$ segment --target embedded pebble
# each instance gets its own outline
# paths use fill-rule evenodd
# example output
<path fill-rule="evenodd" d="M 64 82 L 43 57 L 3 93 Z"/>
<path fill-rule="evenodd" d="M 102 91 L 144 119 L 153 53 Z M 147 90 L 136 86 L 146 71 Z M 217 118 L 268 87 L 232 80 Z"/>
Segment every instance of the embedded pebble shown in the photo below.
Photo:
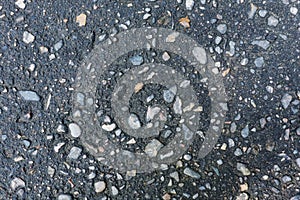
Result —
<path fill-rule="evenodd" d="M 106 183 L 103 181 L 99 181 L 95 183 L 94 184 L 95 192 L 98 193 L 103 192 L 106 188 Z"/>
<path fill-rule="evenodd" d="M 207 56 L 204 48 L 199 47 L 195 47 L 192 52 L 196 59 L 202 64 L 206 64 L 207 62 Z"/>
<path fill-rule="evenodd" d="M 118 195 L 119 192 L 118 189 L 114 186 L 111 187 L 112 195 L 114 196 Z"/>
<path fill-rule="evenodd" d="M 83 13 L 82 13 L 76 17 L 76 23 L 78 23 L 78 26 L 81 26 L 79 27 L 84 26 L 86 25 L 86 18 L 87 18 L 85 14 Z"/>
<path fill-rule="evenodd" d="M 243 153 L 241 149 L 239 148 L 237 148 L 234 153 L 235 156 L 239 156 L 243 155 Z"/>
<path fill-rule="evenodd" d="M 237 170 L 241 172 L 244 176 L 247 176 L 251 174 L 249 169 L 244 165 L 246 164 L 241 163 L 237 163 Z"/>
<path fill-rule="evenodd" d="M 68 194 L 60 194 L 57 199 L 58 200 L 70 200 L 73 198 Z"/>
<path fill-rule="evenodd" d="M 251 9 L 248 14 L 248 18 L 251 19 L 253 18 L 258 8 L 259 7 L 255 6 L 252 2 L 251 5 L 250 3 Z"/>
<path fill-rule="evenodd" d="M 71 136 L 75 138 L 79 137 L 81 134 L 81 128 L 75 123 L 71 123 L 68 125 L 70 132 Z"/>
<path fill-rule="evenodd" d="M 255 66 L 259 68 L 263 66 L 264 64 L 264 58 L 263 57 L 259 57 L 257 58 L 256 58 L 254 62 Z"/>
<path fill-rule="evenodd" d="M 182 103 L 181 99 L 177 96 L 175 101 L 173 105 L 173 107 L 175 114 L 182 114 Z"/>
<path fill-rule="evenodd" d="M 284 94 L 281 100 L 282 105 L 285 110 L 288 106 L 289 106 L 291 101 L 292 101 L 292 96 L 290 94 L 286 93 L 287 94 Z"/>
<path fill-rule="evenodd" d="M 146 117 L 146 121 L 150 121 L 153 120 L 154 116 L 158 114 L 159 113 L 161 109 L 158 107 L 151 107 L 149 106 L 147 110 Z"/>
<path fill-rule="evenodd" d="M 256 40 L 254 41 L 250 44 L 255 45 L 256 45 L 264 49 L 265 50 L 269 48 L 270 44 L 270 42 L 266 40 Z"/>
<path fill-rule="evenodd" d="M 267 15 L 268 11 L 266 10 L 259 10 L 259 16 L 261 17 L 265 17 Z"/>
<path fill-rule="evenodd" d="M 57 51 L 61 49 L 63 45 L 63 41 L 61 40 L 54 45 L 54 50 Z"/>
<path fill-rule="evenodd" d="M 128 125 L 133 129 L 139 129 L 141 126 L 141 124 L 137 115 L 133 114 L 130 114 L 129 118 L 128 119 Z"/>
<path fill-rule="evenodd" d="M 247 124 L 242 130 L 241 133 L 242 137 L 244 138 L 248 137 L 249 133 L 249 128 Z"/>
<path fill-rule="evenodd" d="M 114 123 L 110 124 L 106 124 L 102 125 L 102 129 L 109 132 L 114 130 L 116 128 L 116 124 Z"/>
<path fill-rule="evenodd" d="M 268 19 L 268 24 L 269 26 L 273 26 L 276 27 L 278 25 L 279 21 L 278 19 L 273 16 L 270 16 Z"/>
<path fill-rule="evenodd" d="M 82 151 L 82 149 L 78 147 L 72 147 L 68 155 L 68 158 L 76 160 L 80 155 Z"/>
<path fill-rule="evenodd" d="M 15 6 L 16 4 L 19 8 L 24 9 L 25 9 L 26 5 L 24 2 L 24 0 L 18 0 L 15 2 Z"/>
<path fill-rule="evenodd" d="M 248 58 L 243 58 L 240 63 L 242 66 L 243 66 L 247 65 L 249 61 Z"/>
<path fill-rule="evenodd" d="M 168 61 L 170 59 L 170 55 L 166 52 L 164 52 L 162 56 L 162 57 L 164 61 Z"/>
<path fill-rule="evenodd" d="M 200 178 L 200 174 L 188 167 L 186 168 L 185 168 L 183 172 L 185 172 L 183 173 L 193 178 L 198 179 Z"/>
<path fill-rule="evenodd" d="M 23 42 L 25 42 L 27 44 L 31 43 L 35 40 L 35 36 L 29 32 L 28 31 L 24 31 L 23 36 Z"/>
<path fill-rule="evenodd" d="M 300 158 L 297 158 L 296 161 L 296 163 L 300 169 Z"/>
<path fill-rule="evenodd" d="M 290 13 L 294 15 L 297 15 L 298 11 L 299 10 L 295 7 L 291 7 L 290 9 Z"/>
<path fill-rule="evenodd" d="M 273 93 L 274 89 L 272 86 L 266 86 L 266 88 L 267 92 L 272 93 Z"/>
<path fill-rule="evenodd" d="M 192 10 L 194 5 L 194 1 L 192 0 L 186 0 L 186 9 L 188 10 Z"/>
<path fill-rule="evenodd" d="M 170 173 L 170 177 L 174 179 L 175 179 L 175 181 L 179 182 L 179 174 L 176 170 L 175 172 Z"/>
<path fill-rule="evenodd" d="M 163 97 L 166 102 L 169 103 L 173 102 L 175 96 L 177 91 L 176 92 L 176 87 L 173 87 L 168 90 L 164 90 L 163 93 Z"/>
<path fill-rule="evenodd" d="M 24 188 L 25 187 L 25 183 L 24 180 L 23 180 L 20 178 L 17 177 L 15 178 L 11 181 L 10 187 L 11 187 L 13 191 L 19 188 Z"/>
<path fill-rule="evenodd" d="M 39 95 L 35 92 L 33 91 L 19 91 L 19 94 L 22 96 L 24 100 L 29 101 L 39 101 L 40 99 Z"/>
<path fill-rule="evenodd" d="M 217 26 L 217 30 L 222 34 L 225 34 L 227 30 L 227 25 L 225 24 L 220 24 Z"/>
<path fill-rule="evenodd" d="M 145 153 L 151 157 L 156 157 L 158 153 L 158 152 L 163 146 L 163 144 L 159 141 L 155 139 L 154 139 L 149 143 L 147 144 L 144 151 L 145 151 Z"/>
<path fill-rule="evenodd" d="M 141 65 L 143 62 L 143 57 L 141 56 L 134 56 L 130 58 L 129 57 L 130 62 L 135 66 Z"/>
<path fill-rule="evenodd" d="M 50 177 L 53 177 L 55 173 L 55 169 L 53 167 L 49 166 L 48 167 L 48 175 L 50 175 Z"/>
<path fill-rule="evenodd" d="M 290 176 L 286 175 L 282 177 L 282 179 L 283 183 L 287 183 L 291 181 L 292 179 Z"/>

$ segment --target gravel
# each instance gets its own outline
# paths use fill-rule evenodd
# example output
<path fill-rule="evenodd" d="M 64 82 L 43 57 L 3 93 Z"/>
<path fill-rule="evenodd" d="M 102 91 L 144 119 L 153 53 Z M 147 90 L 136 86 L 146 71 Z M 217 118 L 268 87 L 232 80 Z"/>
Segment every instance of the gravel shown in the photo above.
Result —
<path fill-rule="evenodd" d="M 19 91 L 19 93 L 24 100 L 29 101 L 40 101 L 40 97 L 39 96 L 36 92 L 32 91 Z"/>

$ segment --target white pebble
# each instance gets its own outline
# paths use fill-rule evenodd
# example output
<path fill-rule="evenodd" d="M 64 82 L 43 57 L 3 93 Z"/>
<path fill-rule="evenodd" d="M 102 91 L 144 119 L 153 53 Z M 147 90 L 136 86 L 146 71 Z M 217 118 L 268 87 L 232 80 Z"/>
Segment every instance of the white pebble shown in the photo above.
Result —
<path fill-rule="evenodd" d="M 25 42 L 27 44 L 31 43 L 35 40 L 35 36 L 30 33 L 31 32 L 25 31 L 24 30 L 23 37 L 23 42 Z"/>
<path fill-rule="evenodd" d="M 290 10 L 290 11 L 293 15 L 297 15 L 298 11 L 299 10 L 295 7 L 291 7 Z"/>
<path fill-rule="evenodd" d="M 106 187 L 106 183 L 104 181 L 100 181 L 95 183 L 94 182 L 94 186 L 96 193 L 99 193 L 104 191 Z"/>
<path fill-rule="evenodd" d="M 80 136 L 81 134 L 81 130 L 79 126 L 75 123 L 70 123 L 68 127 L 69 127 L 70 133 L 72 137 L 76 138 Z"/>

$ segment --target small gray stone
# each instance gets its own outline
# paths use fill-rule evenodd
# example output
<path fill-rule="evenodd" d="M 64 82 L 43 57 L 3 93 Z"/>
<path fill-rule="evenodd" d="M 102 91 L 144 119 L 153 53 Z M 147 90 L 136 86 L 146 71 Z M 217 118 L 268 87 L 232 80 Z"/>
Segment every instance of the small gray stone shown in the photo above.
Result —
<path fill-rule="evenodd" d="M 35 36 L 30 33 L 31 32 L 25 31 L 24 30 L 23 37 L 23 42 L 27 44 L 31 43 L 35 40 Z"/>
<path fill-rule="evenodd" d="M 50 166 L 48 166 L 48 175 L 50 175 L 50 177 L 53 177 L 55 173 L 55 169 Z"/>
<path fill-rule="evenodd" d="M 73 198 L 68 194 L 60 194 L 57 199 L 58 200 L 70 200 Z"/>
<path fill-rule="evenodd" d="M 247 65 L 249 61 L 248 58 L 243 58 L 240 63 L 241 63 L 242 67 L 243 66 Z"/>
<path fill-rule="evenodd" d="M 269 48 L 270 44 L 270 42 L 266 40 L 256 40 L 254 41 L 250 44 L 255 45 L 256 45 L 266 50 L 267 49 Z"/>
<path fill-rule="evenodd" d="M 292 179 L 290 176 L 286 175 L 282 177 L 282 179 L 283 183 L 287 183 L 291 181 Z"/>
<path fill-rule="evenodd" d="M 20 178 L 17 177 L 12 180 L 10 185 L 13 191 L 19 188 L 24 188 L 25 187 L 25 183 L 24 180 L 23 180 Z"/>
<path fill-rule="evenodd" d="M 244 176 L 247 176 L 251 174 L 249 170 L 245 165 L 246 164 L 241 163 L 237 163 L 237 170 L 241 172 Z"/>
<path fill-rule="evenodd" d="M 255 66 L 259 68 L 263 66 L 264 64 L 264 58 L 263 57 L 259 57 L 257 58 L 256 58 L 254 62 Z"/>
<path fill-rule="evenodd" d="M 82 149 L 78 147 L 72 147 L 69 153 L 68 158 L 76 160 L 80 155 L 82 151 Z"/>
<path fill-rule="evenodd" d="M 37 94 L 36 92 L 32 91 L 19 91 L 19 94 L 22 96 L 24 100 L 29 101 L 39 101 L 40 99 L 40 98 Z"/>
<path fill-rule="evenodd" d="M 243 153 L 241 149 L 239 148 L 237 148 L 234 153 L 235 156 L 239 156 L 243 155 Z"/>
<path fill-rule="evenodd" d="M 206 64 L 207 62 L 207 56 L 204 48 L 200 47 L 195 47 L 192 52 L 196 59 L 202 64 Z"/>
<path fill-rule="evenodd" d="M 179 182 L 179 175 L 177 171 L 170 173 L 170 177 L 174 179 L 175 179 L 175 181 Z"/>
<path fill-rule="evenodd" d="M 290 200 L 300 200 L 300 195 L 295 195 L 297 196 L 293 196 Z"/>
<path fill-rule="evenodd" d="M 80 136 L 81 134 L 81 130 L 79 126 L 75 123 L 70 123 L 68 127 L 69 127 L 70 133 L 72 137 L 76 138 Z"/>
<path fill-rule="evenodd" d="M 192 10 L 194 5 L 194 1 L 192 0 L 186 0 L 186 9 L 188 10 Z"/>
<path fill-rule="evenodd" d="M 54 45 L 54 50 L 57 51 L 61 49 L 63 45 L 63 41 L 61 40 Z"/>
<path fill-rule="evenodd" d="M 133 65 L 137 66 L 142 64 L 143 62 L 143 57 L 141 56 L 134 56 L 129 59 Z"/>
<path fill-rule="evenodd" d="M 99 181 L 94 183 L 95 192 L 98 193 L 103 192 L 106 188 L 106 183 L 103 181 Z"/>
<path fill-rule="evenodd" d="M 177 96 L 174 105 L 173 103 L 173 107 L 175 114 L 182 114 L 182 103 L 181 99 Z"/>
<path fill-rule="evenodd" d="M 292 96 L 290 94 L 286 93 L 287 94 L 284 94 L 281 100 L 282 105 L 285 110 L 288 106 L 289 106 L 291 101 L 292 101 Z"/>
<path fill-rule="evenodd" d="M 266 10 L 259 10 L 259 16 L 261 17 L 265 17 L 267 15 L 268 11 Z"/>
<path fill-rule="evenodd" d="M 163 97 L 166 102 L 169 103 L 173 102 L 174 98 L 176 94 L 177 93 L 175 93 L 170 89 L 168 90 L 164 90 L 163 93 Z"/>
<path fill-rule="evenodd" d="M 242 128 L 241 134 L 243 138 L 244 138 L 248 137 L 249 133 L 249 128 L 247 124 L 244 128 L 243 130 Z"/>
<path fill-rule="evenodd" d="M 145 149 L 145 153 L 151 157 L 153 157 L 157 156 L 158 152 L 163 146 L 163 144 L 159 141 L 155 139 L 154 138 L 151 142 L 146 145 Z"/>
<path fill-rule="evenodd" d="M 278 19 L 273 16 L 270 16 L 268 19 L 268 24 L 269 26 L 273 26 L 276 27 L 278 25 L 279 21 Z"/>
<path fill-rule="evenodd" d="M 191 169 L 187 167 L 188 168 L 185 168 L 183 172 L 185 172 L 183 173 L 191 177 L 196 179 L 200 179 L 200 174 Z"/>
<path fill-rule="evenodd" d="M 137 115 L 133 114 L 130 114 L 129 118 L 128 119 L 128 125 L 133 129 L 139 129 L 141 126 L 141 124 Z"/>
<path fill-rule="evenodd" d="M 225 24 L 220 24 L 217 26 L 217 30 L 222 34 L 225 34 L 227 30 L 227 25 Z"/>
<path fill-rule="evenodd" d="M 118 195 L 119 191 L 118 190 L 115 186 L 112 186 L 111 189 L 112 195 L 114 196 Z"/>

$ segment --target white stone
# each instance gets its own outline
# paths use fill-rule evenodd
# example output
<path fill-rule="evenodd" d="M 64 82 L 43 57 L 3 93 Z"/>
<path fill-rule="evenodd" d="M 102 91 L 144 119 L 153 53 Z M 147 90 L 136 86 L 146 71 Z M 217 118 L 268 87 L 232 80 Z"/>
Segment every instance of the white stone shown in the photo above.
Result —
<path fill-rule="evenodd" d="M 99 181 L 95 183 L 94 182 L 94 186 L 96 193 L 98 193 L 103 192 L 106 188 L 106 183 L 103 181 Z"/>
<path fill-rule="evenodd" d="M 186 9 L 188 10 L 192 10 L 194 5 L 194 1 L 192 0 L 186 0 Z"/>
<path fill-rule="evenodd" d="M 291 7 L 290 10 L 290 11 L 293 15 L 297 15 L 298 11 L 299 10 L 295 7 Z"/>
<path fill-rule="evenodd" d="M 24 30 L 23 37 L 23 42 L 25 42 L 27 44 L 31 43 L 35 40 L 35 36 L 30 33 L 31 32 L 25 31 Z"/>
<path fill-rule="evenodd" d="M 270 16 L 268 19 L 268 24 L 269 26 L 273 26 L 276 27 L 278 25 L 279 21 L 278 19 L 273 16 Z"/>
<path fill-rule="evenodd" d="M 222 34 L 225 34 L 227 30 L 227 25 L 225 24 L 220 24 L 217 26 L 217 30 Z"/>
<path fill-rule="evenodd" d="M 76 138 L 80 136 L 81 134 L 81 130 L 79 126 L 75 123 L 70 123 L 68 127 L 69 127 L 70 133 L 72 137 Z"/>
<path fill-rule="evenodd" d="M 149 143 L 147 144 L 144 151 L 145 151 L 145 153 L 151 157 L 156 157 L 158 153 L 158 152 L 163 146 L 163 144 L 158 141 L 159 140 L 154 139 Z"/>
<path fill-rule="evenodd" d="M 25 186 L 25 182 L 21 179 L 17 177 L 15 178 L 11 181 L 10 187 L 11 185 L 12 190 L 15 190 L 19 188 L 24 188 Z"/>
<path fill-rule="evenodd" d="M 170 58 L 169 54 L 166 52 L 164 52 L 162 56 L 162 57 L 164 61 L 168 61 Z"/>
<path fill-rule="evenodd" d="M 116 128 L 116 124 L 112 123 L 113 124 L 106 124 L 102 125 L 102 129 L 109 132 L 114 130 Z"/>
<path fill-rule="evenodd" d="M 204 48 L 200 47 L 195 47 L 192 52 L 195 57 L 200 63 L 201 64 L 206 64 L 207 62 L 207 56 Z"/>
<path fill-rule="evenodd" d="M 25 9 L 26 5 L 24 2 L 24 0 L 18 0 L 15 2 L 15 6 L 16 4 L 19 8 L 24 9 Z"/>
<path fill-rule="evenodd" d="M 241 163 L 237 163 L 237 170 L 241 172 L 244 176 L 247 176 L 251 174 L 250 170 L 244 165 L 246 164 Z"/>

